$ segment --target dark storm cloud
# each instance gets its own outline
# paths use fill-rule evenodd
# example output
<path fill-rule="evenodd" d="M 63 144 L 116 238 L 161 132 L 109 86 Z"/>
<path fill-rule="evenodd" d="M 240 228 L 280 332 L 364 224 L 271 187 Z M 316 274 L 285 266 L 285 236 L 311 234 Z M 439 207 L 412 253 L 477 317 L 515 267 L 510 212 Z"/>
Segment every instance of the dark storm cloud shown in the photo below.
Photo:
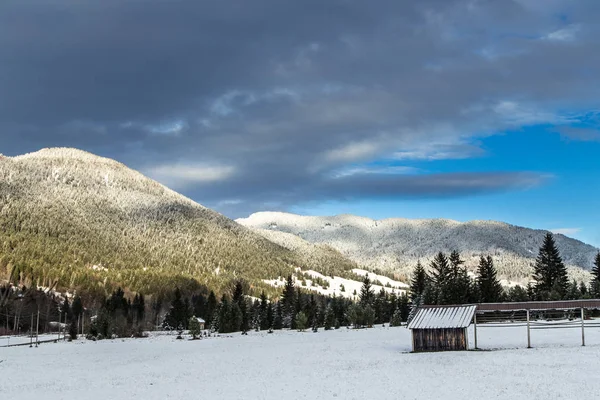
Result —
<path fill-rule="evenodd" d="M 491 1 L 451 0 L 350 2 L 343 0 L 278 1 L 108 0 L 100 2 L 11 0 L 0 3 L 0 152 L 12 155 L 49 146 L 75 146 L 127 163 L 198 200 L 229 211 L 252 211 L 267 205 L 284 208 L 297 202 L 323 198 L 394 196 L 454 196 L 525 187 L 544 179 L 532 173 L 523 173 L 473 174 L 343 174 L 347 170 L 375 160 L 401 161 L 483 156 L 477 138 L 525 125 L 538 124 L 569 125 L 578 119 L 578 113 L 598 108 L 600 58 L 595 20 L 600 16 L 600 5 L 597 1 L 521 0 Z"/>

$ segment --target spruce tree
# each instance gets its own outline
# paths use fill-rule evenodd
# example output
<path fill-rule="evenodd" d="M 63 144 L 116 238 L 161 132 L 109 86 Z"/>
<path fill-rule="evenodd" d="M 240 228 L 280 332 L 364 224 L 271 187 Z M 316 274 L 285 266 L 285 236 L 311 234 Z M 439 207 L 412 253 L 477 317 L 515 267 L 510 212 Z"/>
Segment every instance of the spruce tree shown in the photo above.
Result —
<path fill-rule="evenodd" d="M 401 326 L 402 320 L 401 310 L 398 307 L 394 312 L 390 321 L 390 326 L 393 327 Z"/>
<path fill-rule="evenodd" d="M 218 302 L 216 296 L 214 292 L 215 291 L 211 291 L 208 297 L 207 302 L 206 308 L 205 315 L 204 317 L 206 321 L 212 321 L 216 308 L 217 310 Z"/>
<path fill-rule="evenodd" d="M 71 306 L 71 311 L 75 320 L 78 320 L 80 315 L 82 314 L 84 309 L 82 301 L 80 296 L 75 296 Z"/>
<path fill-rule="evenodd" d="M 360 295 L 360 303 L 364 308 L 366 305 L 370 305 L 373 303 L 374 297 L 374 293 L 372 287 L 371 281 L 367 274 L 366 274 L 363 280 L 363 284 L 361 288 Z"/>
<path fill-rule="evenodd" d="M 422 265 L 419 260 L 413 272 L 412 277 L 410 284 L 410 291 L 411 301 L 415 300 L 418 296 L 421 299 L 427 287 L 428 282 L 428 278 L 427 273 Z"/>
<path fill-rule="evenodd" d="M 504 291 L 497 277 L 497 272 L 494 266 L 493 260 L 491 256 L 485 257 L 481 256 L 478 268 L 477 287 L 478 285 L 479 302 L 484 303 L 489 303 L 500 302 L 502 299 Z"/>
<path fill-rule="evenodd" d="M 250 321 L 247 302 L 244 293 L 243 285 L 241 281 L 237 281 L 234 290 L 232 300 L 234 304 L 237 304 L 241 317 L 241 322 L 239 328 L 243 332 L 247 332 L 250 327 Z M 237 331 L 237 326 L 234 326 L 232 331 Z"/>
<path fill-rule="evenodd" d="M 180 289 L 176 287 L 174 294 L 174 298 L 171 303 L 171 307 L 165 319 L 164 324 L 172 329 L 185 329 L 187 325 L 188 319 L 188 311 L 186 307 L 185 303 L 182 297 Z"/>
<path fill-rule="evenodd" d="M 448 259 L 444 253 L 439 252 L 432 261 L 430 265 L 432 271 L 430 288 L 431 290 L 430 296 L 433 304 L 445 304 L 445 301 L 448 296 L 448 284 L 450 276 L 450 268 Z"/>
<path fill-rule="evenodd" d="M 281 302 L 278 302 L 275 309 L 275 313 L 273 321 L 273 329 L 276 330 L 281 330 L 283 327 L 283 313 L 282 306 Z"/>
<path fill-rule="evenodd" d="M 303 312 L 299 312 L 296 316 L 296 327 L 298 331 L 302 332 L 306 329 L 308 321 L 308 319 L 307 315 Z"/>
<path fill-rule="evenodd" d="M 366 304 L 363 309 L 363 320 L 364 326 L 365 324 L 367 328 L 372 328 L 374 324 L 375 320 L 375 313 L 373 308 L 370 304 Z"/>
<path fill-rule="evenodd" d="M 332 305 L 330 303 L 326 308 L 325 312 L 324 329 L 326 330 L 330 330 L 334 327 L 335 323 L 335 316 Z"/>
<path fill-rule="evenodd" d="M 592 279 L 590 283 L 590 287 L 591 295 L 596 298 L 600 297 L 600 253 L 599 251 L 595 258 L 594 262 L 594 266 L 591 271 L 592 275 Z"/>
<path fill-rule="evenodd" d="M 410 304 L 408 296 L 404 293 L 399 297 L 398 309 L 400 312 L 400 317 L 403 322 L 407 321 L 411 310 Z"/>
<path fill-rule="evenodd" d="M 189 318 L 188 325 L 189 333 L 192 337 L 193 341 L 197 339 L 201 333 L 200 324 L 196 316 L 195 315 Z"/>
<path fill-rule="evenodd" d="M 260 330 L 266 330 L 270 328 L 272 321 L 270 321 L 268 316 L 269 304 L 266 294 L 262 291 L 260 297 L 259 311 L 260 321 Z M 272 307 L 271 310 L 272 313 Z"/>
<path fill-rule="evenodd" d="M 295 287 L 292 276 L 289 275 L 285 284 L 281 298 L 280 302 L 282 307 L 283 327 L 287 328 L 291 328 L 294 318 L 296 311 L 295 305 L 296 301 L 296 292 Z"/>
<path fill-rule="evenodd" d="M 561 299 L 566 297 L 569 283 L 567 275 L 567 271 L 551 233 L 547 233 L 543 243 L 539 250 L 534 269 L 534 278 L 536 282 L 535 293 L 539 300 L 545 300 L 551 298 L 556 298 Z"/>

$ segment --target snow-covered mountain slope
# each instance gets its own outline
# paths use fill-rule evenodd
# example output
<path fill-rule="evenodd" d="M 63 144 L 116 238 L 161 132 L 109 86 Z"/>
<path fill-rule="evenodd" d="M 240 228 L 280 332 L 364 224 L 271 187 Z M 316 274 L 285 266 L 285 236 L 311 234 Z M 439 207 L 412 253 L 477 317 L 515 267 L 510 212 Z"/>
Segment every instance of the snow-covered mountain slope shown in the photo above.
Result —
<path fill-rule="evenodd" d="M 336 273 L 353 268 L 354 264 L 338 254 L 334 256 L 320 255 L 315 261 L 272 242 L 218 213 L 200 205 L 116 161 L 99 157 L 79 150 L 49 149 L 17 157 L 0 157 L 0 280 L 6 277 L 8 271 L 16 269 L 23 283 L 36 286 L 78 289 L 101 294 L 119 285 L 131 290 L 151 294 L 165 290 L 172 291 L 175 285 L 190 289 L 205 285 L 212 289 L 227 289 L 233 279 L 243 278 L 253 283 L 262 284 L 262 279 L 275 278 L 292 272 L 299 267 L 327 273 Z"/>
<path fill-rule="evenodd" d="M 334 248 L 363 267 L 398 273 L 400 280 L 404 281 L 418 260 L 427 263 L 438 251 L 447 252 L 458 250 L 466 261 L 468 266 L 473 267 L 477 264 L 480 255 L 493 255 L 500 277 L 512 281 L 524 281 L 531 273 L 531 267 L 546 231 L 530 229 L 493 221 L 473 221 L 464 223 L 443 219 L 425 220 L 395 219 L 376 220 L 350 215 L 327 217 L 303 216 L 277 212 L 261 212 L 236 221 L 243 225 L 256 229 L 282 232 L 296 235 L 309 242 L 317 244 L 326 244 Z M 570 266 L 571 274 L 579 279 L 585 278 L 585 273 L 578 268 L 589 270 L 598 250 L 592 246 L 559 234 L 554 236 L 566 264 Z"/>

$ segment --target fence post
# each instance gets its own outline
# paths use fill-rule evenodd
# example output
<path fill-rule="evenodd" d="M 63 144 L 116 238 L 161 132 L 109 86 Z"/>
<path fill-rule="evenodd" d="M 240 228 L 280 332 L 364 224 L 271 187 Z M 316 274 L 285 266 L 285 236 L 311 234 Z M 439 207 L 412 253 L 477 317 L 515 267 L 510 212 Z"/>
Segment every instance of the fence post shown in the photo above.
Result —
<path fill-rule="evenodd" d="M 582 306 L 581 311 L 581 328 L 582 342 L 582 346 L 585 346 L 585 342 L 584 325 L 584 309 Z"/>
<path fill-rule="evenodd" d="M 530 311 L 531 310 L 527 309 L 527 340 L 528 344 L 527 348 L 531 348 L 530 335 Z"/>
<path fill-rule="evenodd" d="M 477 311 L 475 311 L 474 316 L 474 349 L 477 350 L 478 348 L 477 327 L 477 321 L 476 314 L 477 316 Z"/>
<path fill-rule="evenodd" d="M 32 312 L 31 316 L 30 333 L 30 346 L 28 347 L 32 348 L 33 346 L 33 329 L 34 315 Z"/>

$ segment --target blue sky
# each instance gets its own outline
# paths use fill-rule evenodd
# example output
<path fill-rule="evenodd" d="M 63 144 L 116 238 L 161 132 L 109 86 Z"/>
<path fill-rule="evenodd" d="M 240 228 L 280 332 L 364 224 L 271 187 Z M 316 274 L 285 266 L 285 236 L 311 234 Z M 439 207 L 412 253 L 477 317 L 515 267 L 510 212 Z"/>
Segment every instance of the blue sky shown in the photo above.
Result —
<path fill-rule="evenodd" d="M 447 218 L 461 221 L 478 220 L 496 220 L 518 225 L 555 231 L 600 247 L 600 230 L 598 226 L 600 207 L 600 141 L 577 141 L 563 136 L 550 126 L 532 126 L 481 139 L 481 147 L 486 151 L 478 157 L 456 160 L 402 162 L 402 166 L 417 168 L 428 172 L 477 171 L 499 170 L 532 171 L 547 175 L 547 179 L 540 185 L 500 193 L 476 195 L 451 199 L 445 198 L 399 200 L 395 199 L 365 199 L 296 206 L 291 211 L 309 215 L 330 215 L 344 213 L 366 216 L 376 219 L 395 217 L 412 218 Z"/>
<path fill-rule="evenodd" d="M 599 208 L 600 92 L 600 0 L 377 0 L 373 1 L 313 0 L 286 2 L 279 0 L 179 0 L 175 3 L 162 0 L 82 2 L 67 1 L 5 0 L 0 2 L 0 153 L 12 156 L 50 147 L 74 147 L 117 160 L 233 219 L 259 211 L 293 211 L 305 214 L 353 213 L 374 218 L 396 217 L 500 220 L 528 227 L 558 230 L 598 246 L 600 241 L 596 222 Z"/>

